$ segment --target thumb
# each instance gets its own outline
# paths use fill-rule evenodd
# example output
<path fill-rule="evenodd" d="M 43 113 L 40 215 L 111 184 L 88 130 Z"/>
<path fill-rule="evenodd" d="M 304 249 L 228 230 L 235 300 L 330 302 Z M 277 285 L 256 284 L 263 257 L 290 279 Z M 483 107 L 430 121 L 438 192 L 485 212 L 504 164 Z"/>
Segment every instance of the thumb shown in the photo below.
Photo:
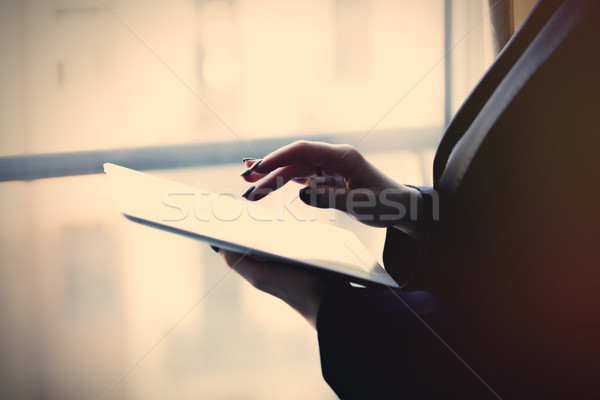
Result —
<path fill-rule="evenodd" d="M 346 204 L 349 190 L 338 186 L 316 185 L 318 186 L 303 187 L 299 192 L 299 197 L 305 204 L 319 208 L 334 208 L 346 212 Z"/>

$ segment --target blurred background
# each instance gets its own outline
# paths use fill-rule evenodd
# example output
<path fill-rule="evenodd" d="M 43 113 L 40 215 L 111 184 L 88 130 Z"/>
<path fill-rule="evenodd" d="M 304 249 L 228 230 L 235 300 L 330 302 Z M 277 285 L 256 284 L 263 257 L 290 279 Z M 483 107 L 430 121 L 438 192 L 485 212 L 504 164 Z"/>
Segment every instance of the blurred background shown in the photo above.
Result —
<path fill-rule="evenodd" d="M 102 162 L 110 161 L 211 190 L 246 190 L 239 176 L 242 157 L 259 157 L 298 138 L 354 144 L 382 169 L 403 183 L 431 184 L 431 164 L 437 143 L 452 115 L 493 59 L 487 0 L 310 0 L 300 1 L 282 0 L 1 0 L 0 5 L 0 357 L 0 397 L 26 399 L 336 399 L 321 376 L 316 333 L 283 303 L 259 292 L 231 272 L 206 244 L 128 222 L 118 213 L 102 171 Z M 384 231 L 363 227 L 343 215 L 319 212 L 321 219 L 354 230 L 376 257 L 381 255 Z M 289 186 L 285 196 L 294 196 L 299 187 Z"/>

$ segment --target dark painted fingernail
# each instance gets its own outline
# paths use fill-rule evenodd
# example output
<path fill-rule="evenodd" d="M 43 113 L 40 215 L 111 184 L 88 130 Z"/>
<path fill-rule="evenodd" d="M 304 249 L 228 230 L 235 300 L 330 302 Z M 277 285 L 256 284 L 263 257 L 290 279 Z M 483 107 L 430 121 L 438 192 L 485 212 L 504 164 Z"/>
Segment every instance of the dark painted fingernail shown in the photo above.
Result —
<path fill-rule="evenodd" d="M 255 158 L 243 158 L 242 161 L 243 162 L 245 163 L 247 161 L 252 161 L 257 159 Z"/>
<path fill-rule="evenodd" d="M 256 186 L 252 185 L 254 186 L 252 186 L 243 194 L 242 195 L 243 198 L 247 198 L 249 194 L 253 192 L 256 187 Z"/>
<path fill-rule="evenodd" d="M 250 167 L 250 170 L 254 170 L 261 164 L 263 160 L 261 159 L 259 160 Z"/>
<path fill-rule="evenodd" d="M 217 246 L 210 245 L 210 248 L 217 253 L 219 253 L 220 249 L 221 248 L 215 247 Z"/>
<path fill-rule="evenodd" d="M 260 164 L 263 161 L 261 160 L 260 160 L 255 163 L 249 168 L 242 173 L 241 176 L 247 176 L 251 174 Z"/>
<path fill-rule="evenodd" d="M 303 202 L 308 203 L 309 201 L 309 194 L 307 193 L 308 187 L 305 187 L 299 190 L 299 197 Z"/>

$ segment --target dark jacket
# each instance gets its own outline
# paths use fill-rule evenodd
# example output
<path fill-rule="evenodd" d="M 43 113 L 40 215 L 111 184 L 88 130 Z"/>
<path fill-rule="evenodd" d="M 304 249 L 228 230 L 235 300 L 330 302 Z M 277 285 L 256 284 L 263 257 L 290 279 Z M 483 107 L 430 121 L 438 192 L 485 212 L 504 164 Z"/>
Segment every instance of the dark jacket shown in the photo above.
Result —
<path fill-rule="evenodd" d="M 388 229 L 384 258 L 386 269 L 405 287 L 401 292 L 384 289 L 355 290 L 326 297 L 321 307 L 317 324 L 324 377 L 341 398 L 571 398 L 600 396 L 597 374 L 600 370 L 600 261 L 598 256 L 600 216 L 600 161 L 597 155 L 600 145 L 600 2 L 578 0 L 540 1 L 456 115 L 439 145 L 434 164 L 434 189 L 439 199 L 439 221 L 434 221 L 422 245 L 393 228 Z"/>

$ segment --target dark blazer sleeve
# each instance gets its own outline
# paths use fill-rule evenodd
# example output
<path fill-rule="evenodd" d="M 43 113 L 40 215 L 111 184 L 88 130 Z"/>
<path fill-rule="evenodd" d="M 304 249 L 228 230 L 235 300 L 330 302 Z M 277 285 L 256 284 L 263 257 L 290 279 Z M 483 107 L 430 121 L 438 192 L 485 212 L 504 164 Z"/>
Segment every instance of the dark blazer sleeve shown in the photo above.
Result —
<path fill-rule="evenodd" d="M 435 296 L 426 292 L 404 292 L 387 289 L 355 289 L 326 298 L 321 305 L 317 325 L 323 376 L 339 397 L 345 399 L 446 398 L 450 394 L 466 398 L 490 398 L 491 394 L 446 346 L 446 340 L 452 341 L 458 316 Z"/>
<path fill-rule="evenodd" d="M 499 85 L 482 83 L 493 97 L 483 101 L 481 107 L 466 107 L 451 126 L 437 154 L 434 182 L 448 178 L 453 166 L 468 165 L 461 172 L 462 180 L 453 193 L 452 204 L 443 196 L 441 221 L 433 226 L 424 249 L 401 232 L 389 229 L 384 257 L 400 263 L 386 262 L 386 267 L 400 283 L 413 273 L 403 269 L 402 258 L 412 267 L 419 261 L 417 288 L 428 291 L 354 290 L 324 298 L 317 321 L 323 376 L 341 398 L 433 398 L 445 392 L 447 398 L 492 398 L 492 392 L 483 390 L 474 374 L 463 375 L 465 365 L 445 346 L 445 342 L 504 398 L 594 398 L 598 396 L 597 374 L 600 356 L 599 335 L 598 269 L 597 228 L 600 224 L 598 174 L 600 82 L 600 56 L 597 50 L 600 22 L 600 7 L 597 2 L 567 0 L 560 2 L 542 2 L 552 19 L 531 35 L 538 50 L 557 42 L 556 50 L 542 59 L 525 43 L 516 41 L 503 52 L 507 55 L 520 43 L 527 51 L 517 57 L 522 68 L 507 67 L 496 76 Z M 490 132 L 478 151 L 465 154 L 473 162 L 464 165 L 465 152 L 458 151 L 463 130 Z M 539 62 L 543 62 L 521 89 L 516 89 L 511 77 Z M 511 89 L 516 91 L 514 99 L 503 111 L 492 105 Z M 555 33 L 575 18 L 585 18 L 562 37 Z M 480 122 L 472 125 L 466 113 L 472 113 Z M 464 136 L 462 149 L 466 149 L 468 136 Z"/>
<path fill-rule="evenodd" d="M 410 281 L 415 272 L 421 248 L 421 244 L 416 240 L 407 234 L 393 227 L 387 228 L 383 257 L 384 265 L 386 270 L 401 287 L 406 287 Z"/>
<path fill-rule="evenodd" d="M 387 228 L 385 243 L 383 253 L 383 258 L 385 269 L 404 290 L 413 290 L 417 287 L 417 283 L 412 279 L 415 275 L 417 267 L 422 250 L 422 246 L 421 242 L 407 234 L 393 227 Z M 406 185 L 416 189 L 420 192 L 424 200 L 424 205 L 423 209 L 418 217 L 424 227 L 426 238 L 428 229 L 439 219 L 439 200 L 435 191 L 432 187 L 421 187 L 410 185 Z"/>

